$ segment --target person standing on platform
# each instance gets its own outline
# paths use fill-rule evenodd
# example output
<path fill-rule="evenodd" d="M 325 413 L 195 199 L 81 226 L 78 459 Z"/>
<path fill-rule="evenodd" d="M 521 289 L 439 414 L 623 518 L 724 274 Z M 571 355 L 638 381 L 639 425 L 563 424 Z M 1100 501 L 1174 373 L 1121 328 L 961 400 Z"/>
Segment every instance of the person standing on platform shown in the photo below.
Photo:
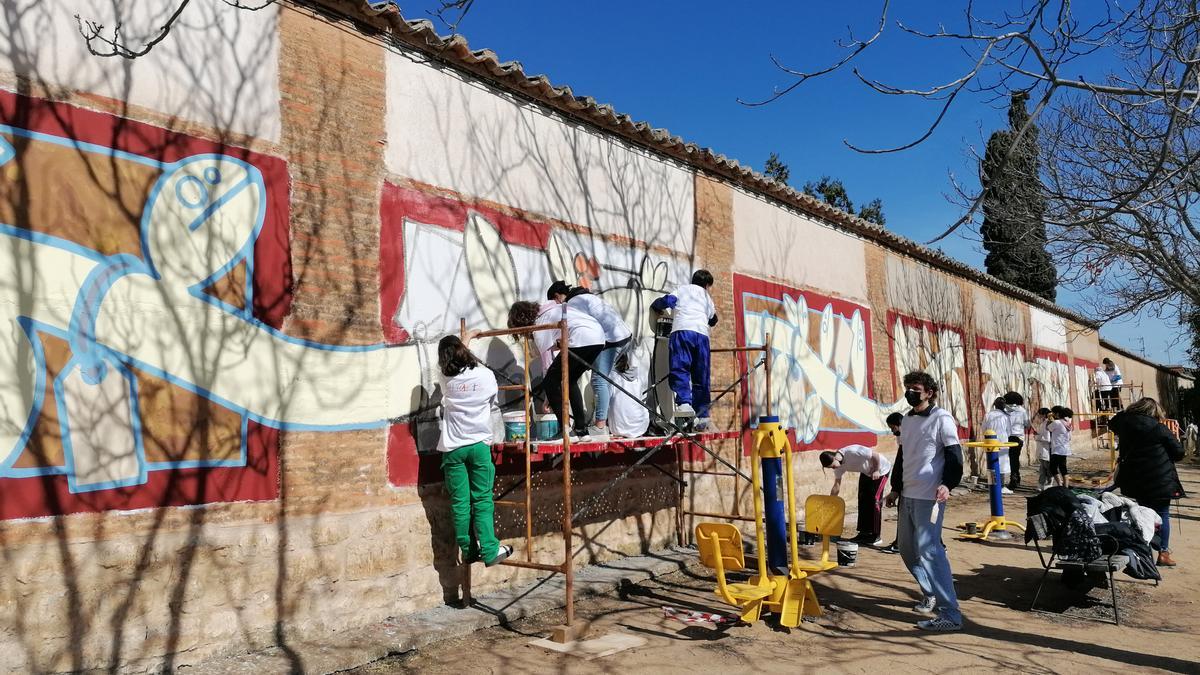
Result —
<path fill-rule="evenodd" d="M 709 271 L 701 269 L 692 274 L 691 283 L 682 285 L 673 292 L 654 300 L 650 308 L 660 314 L 672 308 L 672 330 L 669 340 L 669 385 L 675 396 L 676 414 L 680 416 L 695 416 L 694 428 L 698 431 L 706 430 L 710 423 L 710 357 L 709 328 L 717 324 L 716 309 L 710 294 L 714 279 Z"/>
<path fill-rule="evenodd" d="M 935 379 L 927 373 L 915 370 L 904 376 L 905 398 L 912 408 L 901 424 L 900 444 L 891 474 L 891 491 L 886 500 L 888 507 L 900 502 L 898 541 L 904 563 L 917 582 L 923 594 L 922 600 L 913 609 L 919 613 L 936 615 L 916 623 L 919 629 L 931 631 L 960 631 L 963 623 L 948 559 L 940 538 L 950 491 L 960 484 L 963 468 L 962 449 L 958 437 L 956 421 L 949 412 L 934 404 L 939 388 Z"/>

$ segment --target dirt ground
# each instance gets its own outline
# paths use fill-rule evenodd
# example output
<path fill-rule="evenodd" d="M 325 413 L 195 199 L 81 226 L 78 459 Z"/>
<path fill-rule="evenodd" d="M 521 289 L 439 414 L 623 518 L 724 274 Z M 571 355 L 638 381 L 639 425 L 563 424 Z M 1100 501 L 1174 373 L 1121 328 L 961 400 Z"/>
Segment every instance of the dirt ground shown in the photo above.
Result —
<path fill-rule="evenodd" d="M 561 612 L 554 612 L 364 666 L 355 673 L 529 673 L 820 672 L 879 673 L 891 668 L 903 673 L 940 672 L 967 667 L 979 672 L 1017 670 L 1036 673 L 1200 672 L 1200 538 L 1200 498 L 1183 499 L 1171 541 L 1180 567 L 1164 570 L 1161 585 L 1117 575 L 1122 615 L 1121 627 L 1096 620 L 1111 616 L 1097 601 L 1109 599 L 1109 590 L 1093 589 L 1087 596 L 1064 588 L 1052 571 L 1035 613 L 1028 610 L 1042 572 L 1036 552 L 1019 535 L 1007 543 L 986 543 L 958 540 L 952 526 L 987 516 L 986 494 L 978 492 L 951 498 L 945 535 L 966 626 L 961 633 L 928 634 L 914 628 L 917 587 L 898 556 L 862 548 L 856 568 L 837 568 L 815 581 L 825 615 L 794 630 L 783 629 L 770 620 L 718 629 L 706 624 L 686 625 L 663 615 L 662 606 L 720 612 L 731 612 L 712 592 L 713 582 L 704 569 L 625 587 L 619 595 L 579 599 L 576 617 L 591 621 L 587 638 L 618 632 L 646 638 L 643 646 L 592 660 L 555 653 L 528 644 L 564 619 Z M 1179 466 L 1185 489 L 1200 496 L 1200 465 L 1186 461 Z M 1005 508 L 1013 519 L 1024 523 L 1026 491 L 1005 498 Z M 885 539 L 890 539 L 895 525 L 885 523 Z M 819 555 L 819 547 L 803 548 L 807 556 Z"/>

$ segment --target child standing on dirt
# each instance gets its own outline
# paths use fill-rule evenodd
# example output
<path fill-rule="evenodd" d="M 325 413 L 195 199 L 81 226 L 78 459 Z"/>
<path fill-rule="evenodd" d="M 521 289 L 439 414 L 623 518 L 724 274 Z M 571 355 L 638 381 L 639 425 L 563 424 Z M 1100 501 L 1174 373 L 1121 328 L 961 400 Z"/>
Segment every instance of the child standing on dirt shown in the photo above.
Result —
<path fill-rule="evenodd" d="M 710 294 L 714 279 L 709 271 L 701 269 L 692 274 L 691 283 L 683 285 L 670 294 L 659 298 L 652 303 L 652 309 L 660 314 L 669 308 L 673 310 L 672 331 L 669 340 L 669 384 L 675 396 L 676 414 L 680 416 L 695 416 L 695 428 L 702 431 L 710 425 L 710 357 L 709 328 L 717 324 L 716 310 Z"/>
<path fill-rule="evenodd" d="M 1055 483 L 1064 487 L 1069 487 L 1067 464 L 1067 459 L 1072 453 L 1070 446 L 1071 426 L 1073 414 L 1072 410 L 1064 406 L 1056 406 L 1051 409 L 1051 421 L 1048 427 L 1051 445 L 1050 472 Z"/>
<path fill-rule="evenodd" d="M 481 560 L 490 568 L 512 555 L 512 548 L 499 542 L 495 534 L 493 492 L 495 469 L 491 455 L 492 429 L 492 410 L 496 403 L 498 388 L 494 374 L 480 363 L 459 338 L 451 335 L 441 339 L 438 349 L 438 363 L 442 378 L 442 430 L 438 449 L 442 454 L 442 467 L 449 496 L 456 541 L 465 564 Z M 472 524 L 476 538 L 472 539 Z"/>
<path fill-rule="evenodd" d="M 1051 412 L 1049 408 L 1038 408 L 1032 423 L 1035 434 L 1035 443 L 1039 466 L 1038 481 L 1038 491 L 1043 491 L 1048 487 L 1052 479 L 1050 468 L 1051 448 L 1050 437 L 1048 427 L 1050 420 Z"/>

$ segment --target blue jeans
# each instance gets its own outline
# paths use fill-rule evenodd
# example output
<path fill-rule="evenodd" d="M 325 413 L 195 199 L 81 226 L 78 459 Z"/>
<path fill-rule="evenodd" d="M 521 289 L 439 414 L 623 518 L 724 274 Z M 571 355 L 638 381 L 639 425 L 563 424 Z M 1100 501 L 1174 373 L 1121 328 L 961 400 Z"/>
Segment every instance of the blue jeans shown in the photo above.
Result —
<path fill-rule="evenodd" d="M 1165 502 L 1153 502 L 1143 505 L 1148 507 L 1155 511 L 1160 517 L 1162 521 L 1159 531 L 1160 539 L 1160 551 L 1170 551 L 1170 518 L 1169 514 L 1170 508 L 1170 501 Z"/>
<path fill-rule="evenodd" d="M 936 610 L 940 616 L 956 623 L 962 622 L 951 570 L 945 550 L 941 543 L 941 532 L 947 503 L 937 504 L 938 512 L 934 522 L 930 522 L 935 501 L 902 497 L 899 509 L 897 538 L 901 556 L 906 566 L 918 583 L 924 596 L 936 598 Z"/>
<path fill-rule="evenodd" d="M 621 352 L 629 347 L 630 337 L 617 343 L 609 343 L 597 357 L 592 368 L 594 372 L 591 381 L 594 397 L 594 422 L 607 421 L 608 410 L 611 400 L 611 385 L 605 377 L 611 377 L 615 361 Z M 601 373 L 604 377 L 600 377 Z"/>

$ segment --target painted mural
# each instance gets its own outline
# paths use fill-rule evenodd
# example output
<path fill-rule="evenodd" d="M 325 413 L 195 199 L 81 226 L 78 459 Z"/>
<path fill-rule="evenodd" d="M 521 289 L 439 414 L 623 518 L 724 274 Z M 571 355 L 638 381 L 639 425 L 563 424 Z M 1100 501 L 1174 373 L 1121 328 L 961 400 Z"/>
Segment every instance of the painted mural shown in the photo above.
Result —
<path fill-rule="evenodd" d="M 1035 348 L 1030 359 L 1026 347 L 1021 344 L 976 337 L 980 367 L 981 379 L 979 410 L 982 416 L 990 407 L 992 401 L 1010 391 L 1021 393 L 1030 408 L 1079 404 L 1072 392 L 1072 380 L 1079 378 L 1078 368 L 1073 373 L 1067 355 L 1053 350 Z"/>
<path fill-rule="evenodd" d="M 543 301 L 547 287 L 557 278 L 591 290 L 615 307 L 634 331 L 635 358 L 648 368 L 653 344 L 650 303 L 690 277 L 689 261 L 671 251 L 626 238 L 593 236 L 587 229 L 568 223 L 538 219 L 492 203 L 466 201 L 429 186 L 385 184 L 381 208 L 381 325 L 388 342 L 414 348 L 419 355 L 419 378 L 409 395 L 426 414 L 412 424 L 394 426 L 389 439 L 389 473 L 392 484 L 403 485 L 417 481 L 417 454 L 433 449 L 437 431 L 430 403 L 437 391 L 436 342 L 443 335 L 459 332 L 462 319 L 469 329 L 504 328 L 510 304 L 519 299 Z M 494 339 L 474 350 L 505 379 L 520 383 L 523 355 L 510 339 Z M 536 366 L 530 371 L 536 382 L 540 375 Z"/>
<path fill-rule="evenodd" d="M 958 424 L 961 435 L 965 435 L 969 425 L 969 415 L 966 380 L 965 340 L 963 331 L 957 327 L 908 316 L 892 310 L 888 312 L 888 326 L 892 361 L 893 381 L 899 389 L 904 374 L 918 370 L 928 372 L 940 385 L 938 404 L 951 412 Z M 903 393 L 897 390 L 897 397 Z"/>
<path fill-rule="evenodd" d="M 737 343 L 748 346 L 763 345 L 769 332 L 772 344 L 771 397 L 772 409 L 804 448 L 840 447 L 852 443 L 875 445 L 878 434 L 887 432 L 885 418 L 890 412 L 904 408 L 903 404 L 880 404 L 874 400 L 871 382 L 873 365 L 869 308 L 858 304 L 741 275 L 734 275 L 734 289 Z M 749 422 L 762 413 L 767 394 L 765 372 L 760 368 L 750 374 L 745 419 Z"/>
<path fill-rule="evenodd" d="M 68 106 L 5 94 L 0 95 L 0 119 L 23 123 L 0 125 L 0 326 L 0 464 L 0 518 L 274 498 L 278 492 L 278 433 L 287 429 L 331 430 L 382 427 L 413 412 L 411 399 L 400 394 L 417 382 L 417 350 L 384 346 L 344 347 L 294 339 L 280 331 L 291 302 L 287 169 L 281 160 Z"/>

